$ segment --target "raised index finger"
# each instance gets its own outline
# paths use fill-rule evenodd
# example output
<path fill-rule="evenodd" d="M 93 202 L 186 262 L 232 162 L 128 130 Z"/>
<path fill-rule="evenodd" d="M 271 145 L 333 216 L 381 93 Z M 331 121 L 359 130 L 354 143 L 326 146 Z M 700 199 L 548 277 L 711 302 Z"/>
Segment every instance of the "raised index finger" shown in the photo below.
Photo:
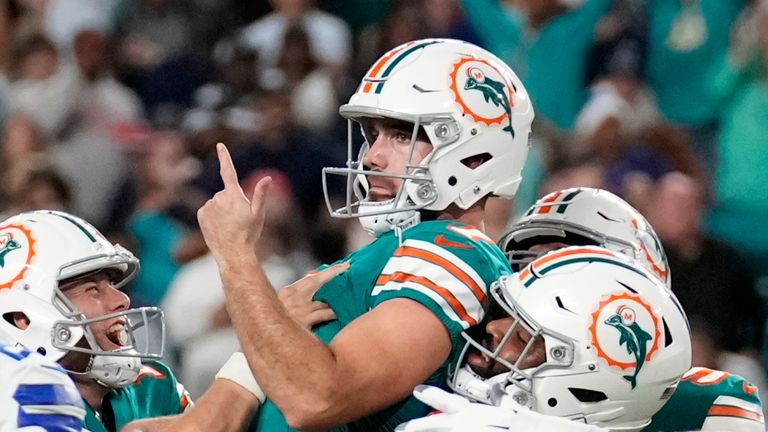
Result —
<path fill-rule="evenodd" d="M 225 189 L 234 188 L 239 188 L 239 185 L 236 171 L 233 164 L 231 157 L 226 147 L 223 143 L 218 143 L 216 147 L 220 166 L 220 173 Z"/>

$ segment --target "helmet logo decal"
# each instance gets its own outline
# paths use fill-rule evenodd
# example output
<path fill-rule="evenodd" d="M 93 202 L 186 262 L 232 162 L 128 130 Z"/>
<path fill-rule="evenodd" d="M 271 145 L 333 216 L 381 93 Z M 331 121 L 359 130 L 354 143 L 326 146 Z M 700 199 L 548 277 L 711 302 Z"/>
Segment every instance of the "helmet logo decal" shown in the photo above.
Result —
<path fill-rule="evenodd" d="M 13 238 L 12 234 L 8 233 L 3 233 L 5 234 L 0 235 L 0 268 L 5 267 L 5 256 L 12 251 L 21 248 L 21 244 Z"/>
<path fill-rule="evenodd" d="M 468 115 L 476 121 L 487 125 L 506 124 L 503 130 L 511 133 L 514 138 L 515 133 L 512 127 L 511 110 L 514 105 L 513 96 L 516 89 L 512 83 L 493 65 L 488 61 L 472 57 L 463 57 L 455 65 L 450 74 L 450 88 L 456 102 L 460 107 L 464 114 Z"/>
<path fill-rule="evenodd" d="M 623 372 L 632 369 L 633 373 L 622 376 L 630 383 L 632 390 L 637 386 L 637 376 L 647 361 L 651 360 L 654 354 L 658 350 L 661 331 L 658 318 L 649 304 L 636 294 L 627 292 L 620 294 L 613 294 L 601 301 L 591 316 L 592 320 L 589 328 L 593 345 L 597 351 L 597 356 L 606 362 L 609 367 L 614 367 Z"/>
<path fill-rule="evenodd" d="M 34 247 L 34 241 L 31 231 L 23 226 L 18 224 L 13 224 L 0 227 L 0 289 L 12 287 L 13 283 L 23 278 L 28 266 L 31 262 L 35 254 Z M 6 272 L 5 269 L 8 268 L 8 264 L 13 264 L 10 268 L 14 270 Z"/>

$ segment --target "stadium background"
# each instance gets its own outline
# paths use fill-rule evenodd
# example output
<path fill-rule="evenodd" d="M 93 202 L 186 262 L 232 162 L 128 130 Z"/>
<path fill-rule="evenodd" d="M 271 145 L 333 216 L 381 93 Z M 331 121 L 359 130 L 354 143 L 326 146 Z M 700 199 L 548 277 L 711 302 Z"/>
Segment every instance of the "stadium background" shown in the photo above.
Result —
<path fill-rule="evenodd" d="M 128 289 L 134 305 L 161 305 L 166 312 L 171 340 L 167 358 L 194 396 L 201 394 L 237 342 L 227 314 L 216 267 L 198 231 L 195 212 L 221 186 L 213 146 L 219 140 L 229 145 L 246 190 L 265 174 L 274 177 L 261 256 L 274 287 L 285 286 L 319 263 L 334 261 L 370 240 L 356 222 L 329 219 L 320 179 L 320 168 L 346 162 L 346 124 L 336 113 L 370 65 L 383 53 L 403 42 L 424 37 L 453 37 L 482 45 L 509 63 L 524 81 L 537 113 L 523 184 L 515 202 L 492 201 L 488 231 L 495 237 L 540 195 L 568 186 L 604 187 L 624 197 L 646 215 L 662 239 L 671 263 L 673 287 L 688 313 L 694 333 L 694 364 L 740 373 L 766 390 L 764 336 L 768 273 L 768 15 L 768 0 L 291 0 L 0 0 L 0 180 L 0 210 L 5 216 L 36 208 L 65 209 L 86 218 L 112 239 L 135 251 L 142 261 L 142 273 Z"/>

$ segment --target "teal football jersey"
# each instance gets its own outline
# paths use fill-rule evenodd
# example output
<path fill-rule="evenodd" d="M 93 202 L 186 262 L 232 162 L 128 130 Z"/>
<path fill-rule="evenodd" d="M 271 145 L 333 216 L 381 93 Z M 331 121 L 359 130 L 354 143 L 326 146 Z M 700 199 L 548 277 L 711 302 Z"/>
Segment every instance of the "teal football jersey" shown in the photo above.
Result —
<path fill-rule="evenodd" d="M 431 221 L 421 223 L 404 231 L 402 245 L 392 231 L 341 260 L 350 262 L 350 268 L 319 289 L 314 299 L 327 303 L 335 312 L 337 319 L 317 326 L 312 331 L 327 345 L 347 324 L 385 301 L 396 298 L 409 298 L 422 304 L 435 314 L 449 331 L 452 347 L 449 358 L 425 383 L 442 387 L 446 380 L 448 366 L 455 361 L 464 345 L 460 332 L 482 321 L 488 305 L 488 289 L 500 276 L 510 274 L 511 270 L 505 256 L 492 240 L 475 228 L 452 221 Z M 399 423 L 428 414 L 430 408 L 411 397 L 382 411 L 336 429 L 340 431 L 392 431 Z M 267 400 L 250 430 L 269 432 L 291 431 L 277 408 Z"/>
<path fill-rule="evenodd" d="M 102 408 L 103 415 L 102 422 L 97 418 L 93 410 L 86 404 L 86 415 L 84 423 L 84 428 L 92 432 L 117 432 L 130 421 L 147 418 L 178 414 L 182 413 L 191 403 L 189 396 L 183 386 L 177 382 L 175 377 L 169 368 L 160 362 L 148 362 L 142 366 L 140 374 L 132 385 L 114 390 L 105 397 L 104 404 Z"/>
<path fill-rule="evenodd" d="M 723 431 L 764 432 L 765 428 L 761 403 L 757 393 L 757 388 L 749 383 L 740 376 L 721 371 L 698 367 L 694 367 L 685 374 L 671 398 L 653 418 L 651 423 L 643 432 L 706 431 Z"/>

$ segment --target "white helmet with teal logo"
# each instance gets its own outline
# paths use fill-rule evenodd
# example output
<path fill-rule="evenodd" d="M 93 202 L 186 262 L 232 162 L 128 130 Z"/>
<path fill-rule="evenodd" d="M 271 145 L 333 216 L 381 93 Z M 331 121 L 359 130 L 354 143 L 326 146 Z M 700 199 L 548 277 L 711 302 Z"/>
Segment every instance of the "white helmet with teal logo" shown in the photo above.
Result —
<path fill-rule="evenodd" d="M 660 240 L 647 220 L 635 209 L 621 198 L 606 190 L 582 187 L 560 190 L 549 194 L 540 199 L 515 223 L 511 226 L 498 242 L 500 248 L 507 253 L 513 268 L 521 267 L 538 255 L 527 251 L 531 246 L 555 242 L 570 245 L 596 245 L 624 254 L 637 261 L 671 288 L 671 277 L 666 255 Z"/>
<path fill-rule="evenodd" d="M 680 379 L 691 366 L 691 339 L 686 316 L 673 294 L 663 283 L 636 262 L 621 254 L 599 247 L 585 246 L 560 249 L 538 258 L 518 273 L 503 277 L 491 287 L 494 306 L 482 326 L 464 333 L 467 344 L 456 368 L 451 375 L 450 385 L 456 391 L 480 402 L 509 407 L 524 405 L 542 414 L 558 416 L 615 430 L 641 430 L 672 395 Z M 495 333 L 491 339 L 484 331 L 490 320 L 506 320 L 505 333 Z"/>
<path fill-rule="evenodd" d="M 521 171 L 528 153 L 530 128 L 534 115 L 532 104 L 521 81 L 505 63 L 484 49 L 463 41 L 444 39 L 424 39 L 406 43 L 389 51 L 374 63 L 347 104 L 340 108 L 340 114 L 349 120 L 348 159 L 346 168 L 324 168 L 323 177 L 326 200 L 332 216 L 341 218 L 360 217 L 363 227 L 375 236 L 418 218 L 418 210 L 442 211 L 453 203 L 461 209 L 467 209 L 488 195 L 510 198 L 515 195 L 521 178 Z M 420 163 L 407 163 L 403 173 L 385 174 L 369 170 L 361 164 L 371 141 L 363 129 L 365 142 L 356 158 L 353 154 L 354 142 L 353 121 L 358 123 L 367 118 L 389 118 L 405 121 L 413 125 L 411 150 L 420 131 L 425 133 L 432 145 L 432 152 Z M 403 180 L 396 197 L 385 202 L 373 202 L 366 199 L 368 188 L 367 175 L 397 177 Z M 333 210 L 328 192 L 327 178 L 329 174 L 346 176 L 347 192 L 344 207 Z M 468 162 L 480 158 L 484 163 L 470 167 Z"/>
<path fill-rule="evenodd" d="M 162 356 L 165 332 L 162 312 L 156 308 L 140 308 L 118 310 L 107 315 L 88 318 L 74 306 L 59 288 L 60 282 L 101 270 L 110 269 L 111 284 L 119 289 L 135 277 L 140 265 L 135 256 L 121 246 L 112 244 L 90 224 L 70 214 L 52 211 L 36 211 L 19 214 L 0 223 L 0 317 L 0 342 L 21 345 L 32 351 L 37 351 L 56 362 L 72 351 L 90 354 L 90 363 L 84 374 L 109 387 L 121 387 L 131 384 L 139 374 L 142 358 L 158 359 Z M 117 337 L 120 349 L 106 351 L 100 347 L 91 328 L 94 323 L 123 322 Z M 24 330 L 16 326 L 13 317 L 15 313 L 22 313 L 30 322 Z"/>

